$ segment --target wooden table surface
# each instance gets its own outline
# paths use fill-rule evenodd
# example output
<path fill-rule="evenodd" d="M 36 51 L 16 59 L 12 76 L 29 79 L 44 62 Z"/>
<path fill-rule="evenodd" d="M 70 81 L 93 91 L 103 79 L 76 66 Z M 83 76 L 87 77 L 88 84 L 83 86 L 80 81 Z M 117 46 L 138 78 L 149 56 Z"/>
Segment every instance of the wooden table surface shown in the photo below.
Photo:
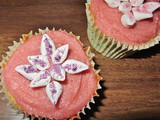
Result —
<path fill-rule="evenodd" d="M 85 120 L 91 119 L 92 120 L 156 120 L 160 120 L 160 45 L 156 45 L 156 46 L 147 50 L 141 51 L 127 58 L 119 60 L 114 60 L 108 59 L 102 56 L 92 49 L 95 54 L 96 54 L 95 61 L 98 65 L 96 67 L 101 69 L 101 75 L 104 79 L 102 83 L 104 89 L 99 91 L 100 98 L 96 98 L 96 105 L 91 104 L 93 110 L 89 111 L 87 109 L 87 116 L 82 115 L 82 119 Z M 91 45 L 90 44 L 87 38 L 86 28 L 87 22 L 86 23 L 85 6 L 85 0 L 19 0 L 1 0 L 0 3 L 0 55 L 4 54 L 8 50 L 7 46 L 12 45 L 13 40 L 18 41 L 22 33 L 28 33 L 30 30 L 37 31 L 38 28 L 43 28 L 47 27 L 51 28 L 54 27 L 58 29 L 62 28 L 68 31 L 71 31 L 75 34 L 81 36 L 81 40 L 85 46 Z M 20 116 L 11 111 L 9 107 L 6 106 L 6 102 L 0 100 L 0 120 L 19 120 Z M 0 96 L 2 99 L 2 94 Z M 2 59 L 0 56 L 0 60 Z"/>

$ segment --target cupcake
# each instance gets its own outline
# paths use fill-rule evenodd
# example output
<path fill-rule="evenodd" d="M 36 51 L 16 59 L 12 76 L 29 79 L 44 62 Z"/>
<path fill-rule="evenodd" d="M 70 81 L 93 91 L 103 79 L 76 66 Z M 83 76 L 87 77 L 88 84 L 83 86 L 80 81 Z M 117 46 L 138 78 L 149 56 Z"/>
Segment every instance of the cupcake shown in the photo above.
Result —
<path fill-rule="evenodd" d="M 118 59 L 118 58 L 122 58 L 134 53 L 136 51 L 147 49 L 159 43 L 160 39 L 160 10 L 159 12 L 160 3 L 156 0 L 148 0 L 144 2 L 144 0 L 88 0 L 86 4 L 86 11 L 88 23 L 88 27 L 87 31 L 89 40 L 91 43 L 94 49 L 106 57 Z"/>
<path fill-rule="evenodd" d="M 79 114 L 84 112 L 85 107 L 90 109 L 89 103 L 94 101 L 94 96 L 98 96 L 96 90 L 100 88 L 99 82 L 102 78 L 98 75 L 98 71 L 94 69 L 94 63 L 91 58 L 95 55 L 90 52 L 90 47 L 84 48 L 82 44 L 79 39 L 79 37 L 61 30 L 50 30 L 47 28 L 44 30 L 39 29 L 39 33 L 33 35 L 31 31 L 29 34 L 23 34 L 20 42 L 14 42 L 14 45 L 10 47 L 6 57 L 3 56 L 3 59 L 1 63 L 1 84 L 3 88 L 2 90 L 6 95 L 10 105 L 12 105 L 14 109 L 24 113 L 26 118 L 29 114 L 33 120 L 36 116 L 40 119 L 44 118 L 49 119 L 68 119 L 80 118 Z"/>

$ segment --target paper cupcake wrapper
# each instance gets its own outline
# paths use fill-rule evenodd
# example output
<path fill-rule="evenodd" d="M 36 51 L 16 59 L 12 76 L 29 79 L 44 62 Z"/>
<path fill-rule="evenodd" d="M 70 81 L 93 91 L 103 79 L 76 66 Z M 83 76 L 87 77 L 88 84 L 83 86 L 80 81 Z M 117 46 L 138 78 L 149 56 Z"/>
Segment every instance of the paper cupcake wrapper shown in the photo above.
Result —
<path fill-rule="evenodd" d="M 116 39 L 112 38 L 108 35 L 105 34 L 100 30 L 98 28 L 95 24 L 94 19 L 94 15 L 91 13 L 90 8 L 91 4 L 89 0 L 88 0 L 86 4 L 86 13 L 87 17 L 88 25 L 87 31 L 88 37 L 89 40 L 94 49 L 103 55 L 103 56 L 116 59 L 122 58 L 130 55 L 137 51 L 150 48 L 151 47 L 159 43 L 160 39 L 160 34 L 157 35 L 157 36 L 150 40 L 146 43 L 139 45 L 135 45 L 133 46 L 122 43 L 116 41 Z"/>
<path fill-rule="evenodd" d="M 4 93 L 4 95 L 3 99 L 8 101 L 8 103 L 7 105 L 12 107 L 12 111 L 13 110 L 18 113 L 24 113 L 24 119 L 28 120 L 30 118 L 27 116 L 30 116 L 32 120 L 36 118 L 38 118 L 40 120 L 43 118 L 44 119 L 44 117 L 34 115 L 30 115 L 26 113 L 28 112 L 22 110 L 22 109 L 16 102 L 13 97 L 6 88 L 4 83 L 3 82 L 1 75 L 2 71 L 4 70 L 5 66 L 7 63 L 9 59 L 21 44 L 25 43 L 27 40 L 29 38 L 35 35 L 42 34 L 49 30 L 47 26 L 45 30 L 40 29 L 38 30 L 39 32 L 33 35 L 32 31 L 28 34 L 23 34 L 22 37 L 19 42 L 13 41 L 13 46 L 9 46 L 9 51 L 5 53 L 7 54 L 6 56 L 2 56 L 2 62 L 0 64 L 0 87 L 2 87 L 2 90 L 1 88 L 0 93 Z M 75 115 L 69 118 L 71 120 L 76 119 L 74 118 L 80 119 L 80 115 L 81 113 L 85 114 L 85 109 L 91 109 L 90 107 L 90 103 L 95 103 L 94 98 L 99 96 L 97 92 L 98 89 L 101 89 L 100 82 L 102 79 L 102 78 L 99 74 L 100 70 L 95 70 L 94 67 L 95 64 L 93 60 L 94 54 L 91 52 L 90 47 L 85 47 L 87 48 L 82 48 L 85 50 L 86 54 L 90 60 L 93 69 L 94 69 L 97 79 L 97 89 L 91 99 L 86 106 Z M 75 37 L 75 38 L 81 42 L 80 40 L 80 36 L 76 36 L 71 32 L 69 33 Z M 45 118 L 47 120 L 49 120 L 49 118 Z M 55 30 L 55 28 L 52 29 Z M 83 45 L 82 42 L 81 44 Z"/>

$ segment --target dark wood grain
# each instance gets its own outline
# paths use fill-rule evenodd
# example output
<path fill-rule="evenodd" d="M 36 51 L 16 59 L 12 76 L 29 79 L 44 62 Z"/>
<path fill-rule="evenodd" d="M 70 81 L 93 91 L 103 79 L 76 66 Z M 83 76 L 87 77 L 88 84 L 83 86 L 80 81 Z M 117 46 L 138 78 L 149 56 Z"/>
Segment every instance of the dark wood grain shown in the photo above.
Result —
<path fill-rule="evenodd" d="M 156 45 L 156 46 L 150 49 L 139 52 L 127 58 L 119 60 L 113 60 L 105 58 L 92 49 L 96 55 L 95 60 L 97 64 L 96 67 L 101 69 L 101 75 L 104 79 L 103 83 L 102 81 L 103 90 L 98 91 L 100 95 L 100 98 L 96 98 L 96 105 L 91 104 L 93 110 L 89 111 L 87 109 L 87 116 L 82 115 L 82 119 L 87 120 L 87 119 L 96 120 L 144 120 L 160 120 L 160 45 Z M 51 28 L 54 27 L 58 29 L 61 28 L 67 30 L 68 32 L 71 31 L 75 34 L 81 36 L 81 40 L 85 46 L 91 45 L 90 44 L 87 38 L 86 27 L 87 23 L 85 13 L 85 0 L 23 0 L 1 0 L 0 3 L 0 55 L 4 54 L 8 50 L 7 46 L 12 45 L 12 40 L 18 41 L 22 33 L 28 33 L 30 30 L 37 31 L 38 28 L 43 28 L 47 27 Z M 20 116 L 11 111 L 9 107 L 6 106 L 6 102 L 0 100 L 0 120 L 19 120 Z M 0 96 L 2 99 L 2 94 Z"/>

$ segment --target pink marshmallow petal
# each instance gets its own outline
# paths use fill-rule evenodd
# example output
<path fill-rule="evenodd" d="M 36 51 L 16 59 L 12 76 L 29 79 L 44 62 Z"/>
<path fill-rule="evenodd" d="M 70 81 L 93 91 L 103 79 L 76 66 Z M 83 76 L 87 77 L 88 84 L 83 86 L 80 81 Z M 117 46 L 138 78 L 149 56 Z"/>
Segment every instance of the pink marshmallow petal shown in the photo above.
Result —
<path fill-rule="evenodd" d="M 70 59 L 71 60 L 66 60 L 62 65 L 62 66 L 65 70 L 66 72 L 70 74 L 74 74 L 79 73 L 88 69 L 88 66 L 85 64 L 81 62 L 76 60 Z"/>
<path fill-rule="evenodd" d="M 41 71 L 38 75 L 38 77 L 37 77 L 33 80 L 32 81 L 31 80 L 30 87 L 35 88 L 36 87 L 40 87 L 48 85 L 50 83 L 51 79 L 49 72 L 45 71 Z"/>
<path fill-rule="evenodd" d="M 53 64 L 59 64 L 63 62 L 64 62 L 64 61 L 66 58 L 68 54 L 69 45 L 67 44 L 65 45 L 64 45 L 60 47 L 54 52 L 52 56 L 52 60 Z"/>
<path fill-rule="evenodd" d="M 55 46 L 53 40 L 51 40 L 51 38 L 46 34 L 44 34 L 42 38 L 40 52 L 41 50 L 41 54 L 49 57 L 52 55 L 55 50 Z"/>
<path fill-rule="evenodd" d="M 134 17 L 137 21 L 149 18 L 153 17 L 153 16 L 152 12 L 147 11 L 146 9 L 142 9 L 141 7 L 134 7 L 132 10 Z"/>
<path fill-rule="evenodd" d="M 64 81 L 65 79 L 65 70 L 63 69 L 61 65 L 56 64 L 52 66 L 54 67 L 51 68 L 50 73 L 51 77 L 58 81 Z"/>
<path fill-rule="evenodd" d="M 105 0 L 105 1 L 111 8 L 115 8 L 119 6 L 120 4 L 120 0 Z"/>
<path fill-rule="evenodd" d="M 139 6 L 143 4 L 144 0 L 130 0 L 130 4 L 133 6 Z"/>
<path fill-rule="evenodd" d="M 121 2 L 120 7 L 119 5 L 119 10 L 124 13 L 126 13 L 130 11 L 131 11 L 132 8 L 130 3 L 128 2 Z"/>
<path fill-rule="evenodd" d="M 145 3 L 140 6 L 140 8 L 149 12 L 153 12 L 160 7 L 160 3 L 158 2 L 147 2 Z"/>
<path fill-rule="evenodd" d="M 132 13 L 133 12 L 127 12 L 129 13 L 124 13 L 126 14 L 122 15 L 121 20 L 122 24 L 126 27 L 130 27 L 134 25 L 136 21 Z"/>
<path fill-rule="evenodd" d="M 55 105 L 55 103 L 56 105 L 59 98 L 62 93 L 62 85 L 59 83 L 55 81 L 54 81 L 50 83 L 46 86 L 46 93 L 48 97 L 52 103 L 53 104 Z"/>

